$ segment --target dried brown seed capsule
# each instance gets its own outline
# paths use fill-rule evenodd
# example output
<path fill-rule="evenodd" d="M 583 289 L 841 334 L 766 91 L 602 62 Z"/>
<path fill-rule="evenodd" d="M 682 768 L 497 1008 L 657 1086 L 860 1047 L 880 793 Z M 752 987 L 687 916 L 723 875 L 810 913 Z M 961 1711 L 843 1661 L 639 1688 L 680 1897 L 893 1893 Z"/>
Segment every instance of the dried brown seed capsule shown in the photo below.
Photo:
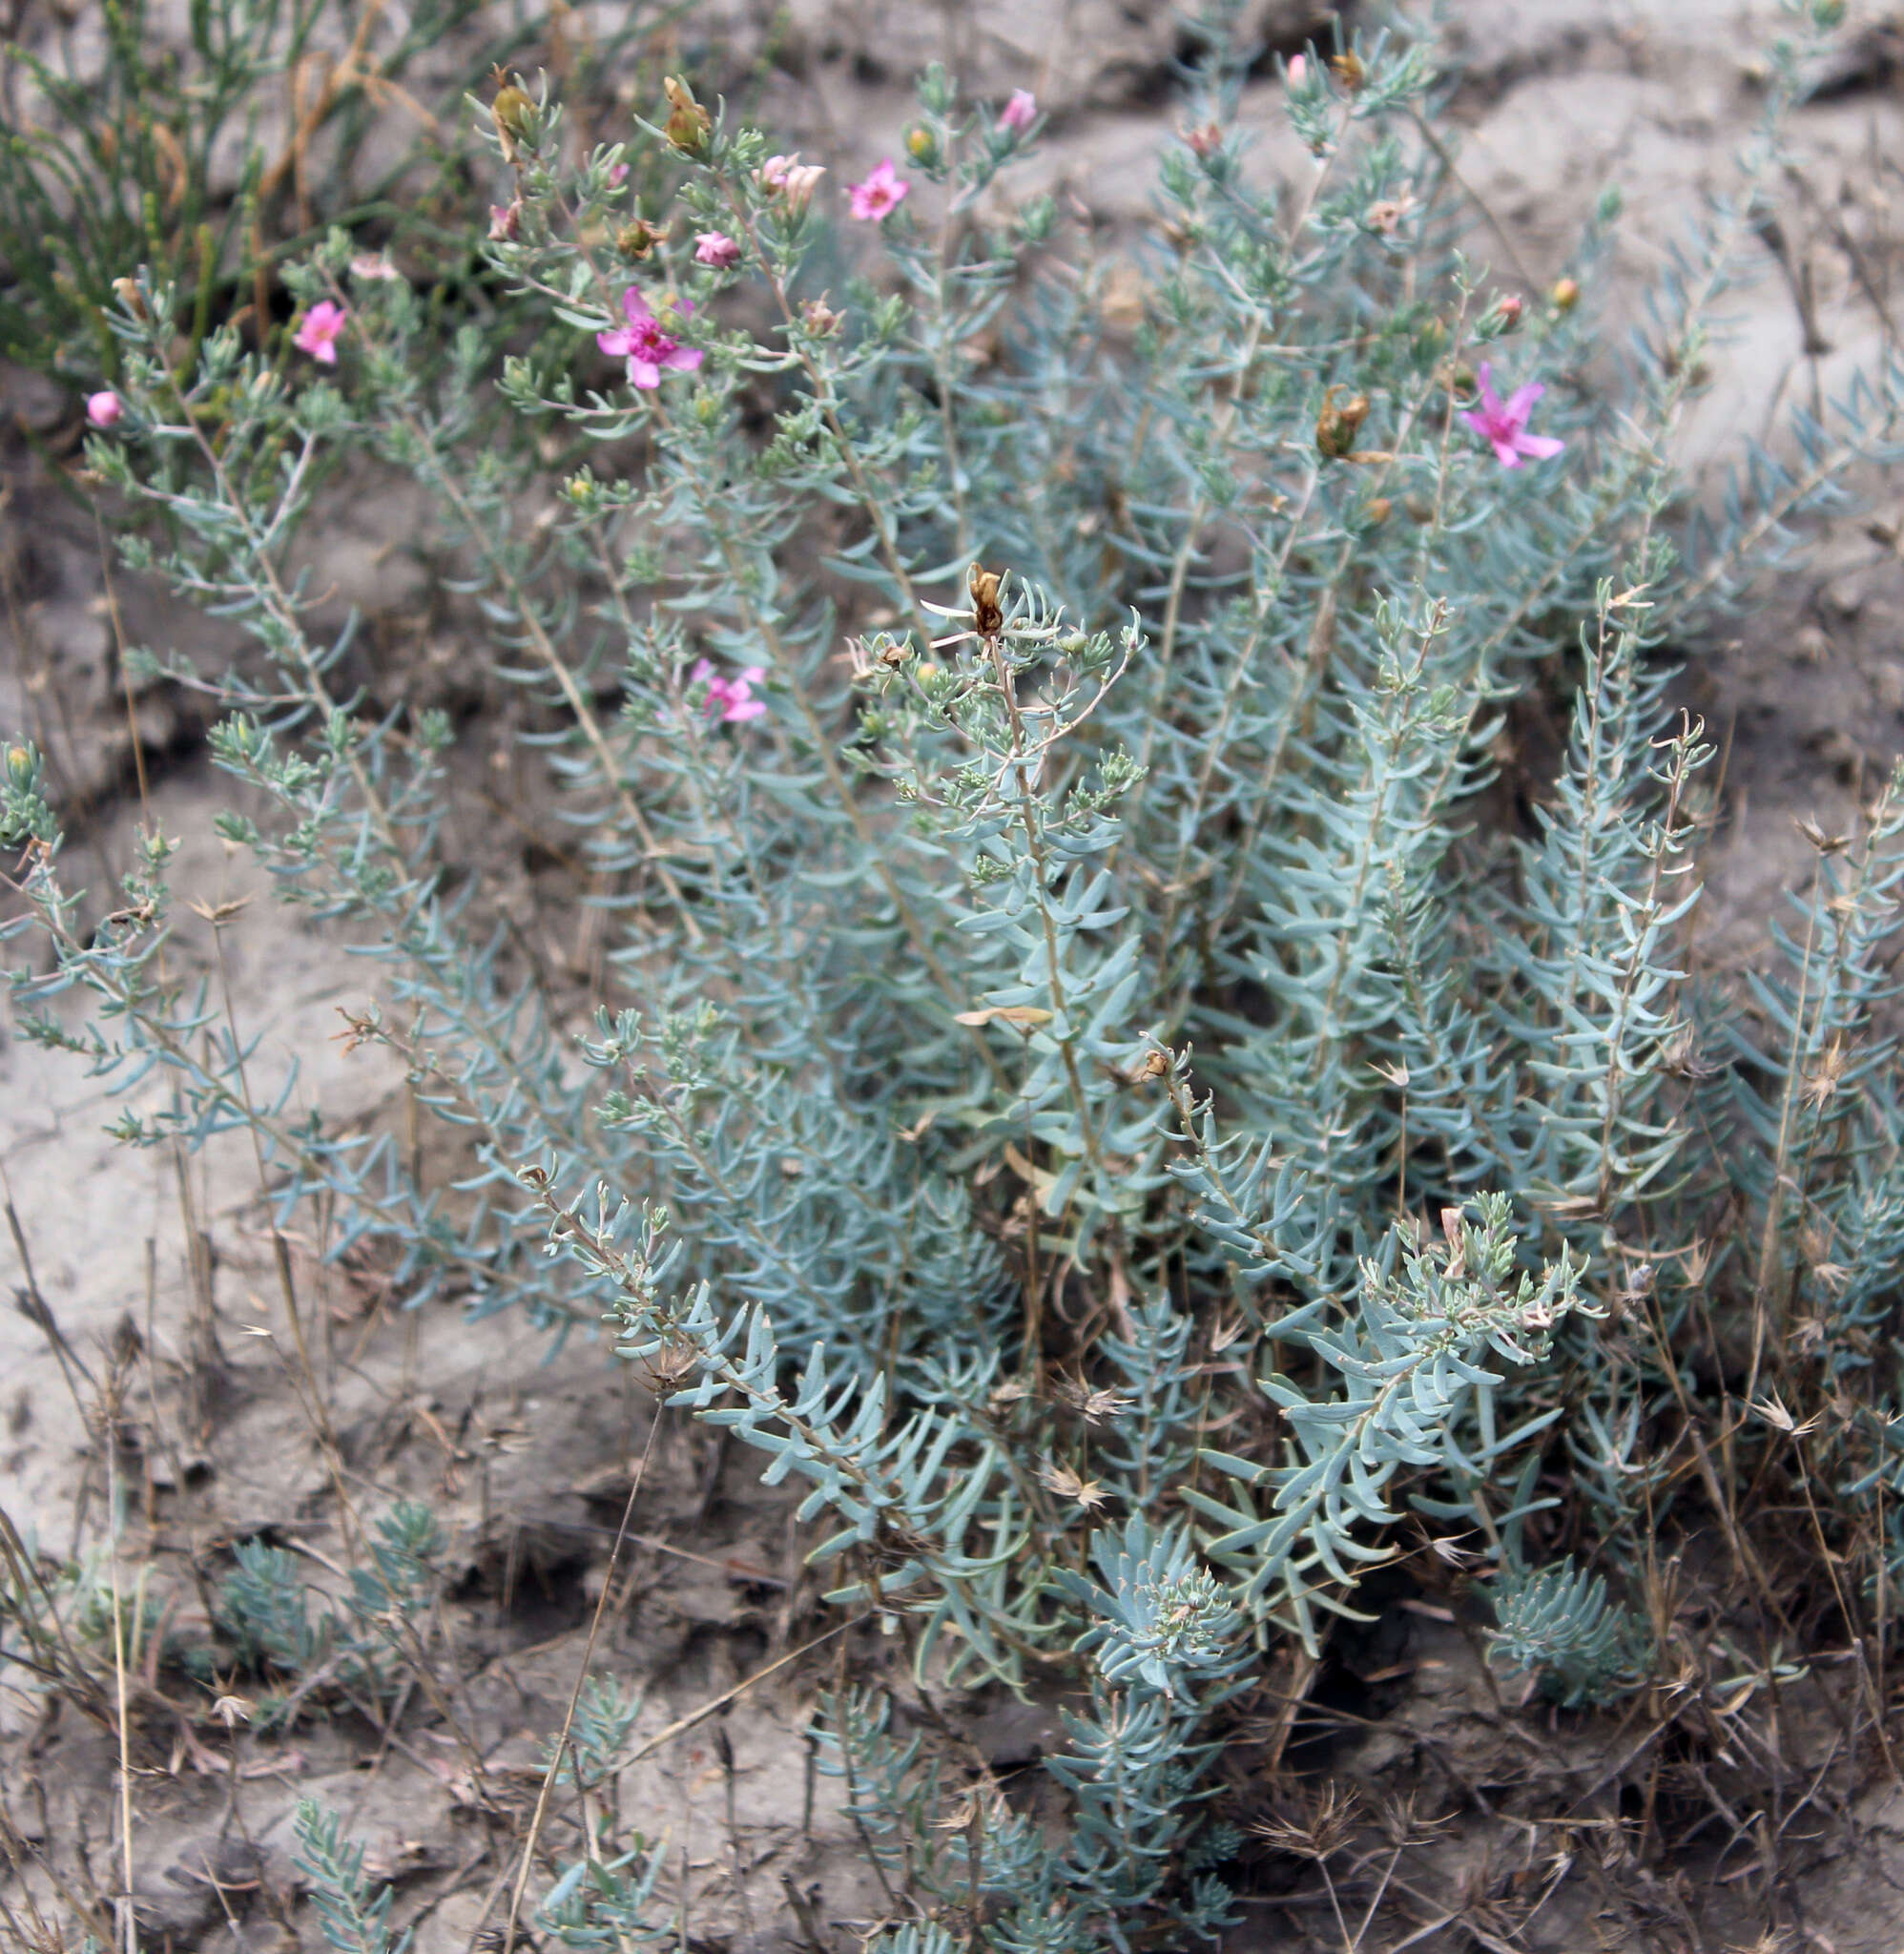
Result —
<path fill-rule="evenodd" d="M 999 594 L 1003 572 L 989 572 L 975 562 L 969 569 L 968 586 L 973 601 L 976 633 L 983 638 L 995 638 L 1002 632 L 1004 619 Z"/>
<path fill-rule="evenodd" d="M 1338 459 L 1347 456 L 1355 447 L 1356 435 L 1369 410 L 1370 403 L 1365 395 L 1356 395 L 1337 405 L 1336 397 L 1342 388 L 1333 385 L 1327 390 L 1316 426 L 1315 440 L 1318 451 L 1326 457 Z"/>
<path fill-rule="evenodd" d="M 618 253 L 631 261 L 640 261 L 648 258 L 667 235 L 667 227 L 655 225 L 639 218 L 621 227 L 615 233 L 615 246 Z"/>

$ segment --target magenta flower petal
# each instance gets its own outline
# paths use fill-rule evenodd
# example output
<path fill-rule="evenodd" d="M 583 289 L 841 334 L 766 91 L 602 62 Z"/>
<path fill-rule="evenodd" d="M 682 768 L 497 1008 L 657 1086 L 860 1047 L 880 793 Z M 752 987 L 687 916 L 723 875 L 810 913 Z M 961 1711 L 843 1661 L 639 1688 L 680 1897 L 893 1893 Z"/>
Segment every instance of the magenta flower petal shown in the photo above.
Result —
<path fill-rule="evenodd" d="M 344 308 L 330 301 L 322 301 L 309 308 L 293 335 L 293 344 L 322 364 L 334 365 L 337 362 L 336 342 L 344 327 L 347 316 Z"/>
<path fill-rule="evenodd" d="M 891 157 L 883 158 L 861 183 L 848 186 L 852 217 L 856 219 L 863 221 L 882 221 L 909 194 L 910 184 L 896 176 Z"/>
<path fill-rule="evenodd" d="M 1460 417 L 1471 430 L 1488 442 L 1502 468 L 1519 468 L 1526 459 L 1548 459 L 1563 450 L 1565 443 L 1558 438 L 1533 435 L 1527 432 L 1527 422 L 1535 405 L 1546 391 L 1543 385 L 1535 381 L 1521 385 L 1504 404 L 1493 390 L 1491 366 L 1483 363 L 1478 372 L 1479 407 L 1462 412 Z"/>
<path fill-rule="evenodd" d="M 652 309 L 638 287 L 631 285 L 622 292 L 622 308 L 629 324 L 624 328 L 597 335 L 597 344 L 606 355 L 627 359 L 629 385 L 647 391 L 659 385 L 662 370 L 693 371 L 705 357 L 699 349 L 684 348 Z M 676 324 L 693 311 L 693 301 L 683 301 L 670 307 L 670 322 Z"/>

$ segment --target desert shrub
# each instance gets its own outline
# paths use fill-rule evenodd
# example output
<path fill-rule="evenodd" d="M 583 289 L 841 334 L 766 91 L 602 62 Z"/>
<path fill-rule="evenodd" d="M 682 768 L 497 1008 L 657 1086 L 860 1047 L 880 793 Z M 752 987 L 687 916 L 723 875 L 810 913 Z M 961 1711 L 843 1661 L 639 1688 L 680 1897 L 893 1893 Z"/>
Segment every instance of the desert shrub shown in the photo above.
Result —
<path fill-rule="evenodd" d="M 225 704 L 211 751 L 235 786 L 220 832 L 376 962 L 351 1037 L 395 1053 L 420 1104 L 469 1133 L 477 1167 L 454 1191 L 421 1186 L 391 1138 L 292 1117 L 214 1001 L 166 967 L 166 844 L 155 833 L 113 912 L 95 919 L 68 885 L 34 750 L 8 754 L 6 832 L 26 848 L 15 994 L 24 1029 L 131 1091 L 115 1131 L 131 1146 L 255 1135 L 278 1225 L 323 1201 L 332 1254 L 377 1252 L 406 1298 L 610 1327 L 660 1397 L 759 1450 L 767 1481 L 799 1480 L 834 1605 L 880 1623 L 922 1679 L 1066 1691 L 1065 1828 L 962 1791 L 876 1689 L 829 1694 L 823 1746 L 880 1869 L 980 1946 L 1057 1951 L 1211 1936 L 1229 1915 L 1210 1759 L 1283 1637 L 1317 1649 L 1371 1568 L 1427 1542 L 1471 1559 L 1496 1607 L 1493 1653 L 1573 1707 L 1643 1687 L 1660 1637 L 1640 1612 L 1673 1528 L 1718 1527 L 1748 1611 L 1781 1617 L 1773 1551 L 1740 1533 L 1744 1486 L 1803 1486 L 1849 1634 L 1896 1604 L 1900 1468 L 1892 1320 L 1903 1186 L 1888 1021 L 1904 821 L 1895 780 L 1853 836 L 1824 836 L 1779 967 L 1728 987 L 1686 975 L 1714 746 L 1666 700 L 1674 646 L 1859 465 L 1894 456 L 1899 374 L 1873 374 L 1777 456 L 1749 454 L 1720 526 L 1691 520 L 1667 454 L 1826 14 L 1811 9 L 1774 52 L 1765 124 L 1738 194 L 1685 251 L 1632 346 L 1587 381 L 1609 193 L 1568 277 L 1543 295 L 1502 288 L 1449 158 L 1434 49 L 1398 31 L 1308 57 L 1286 104 L 1315 166 L 1293 192 L 1264 183 L 1233 114 L 1249 51 L 1210 31 L 1153 236 L 1133 260 L 1011 184 L 1038 132 L 1029 103 L 965 105 L 930 72 L 902 158 L 849 194 L 673 77 L 628 145 L 568 150 L 561 98 L 516 83 L 473 108 L 508 188 L 487 216 L 489 265 L 539 322 L 509 350 L 476 320 L 448 334 L 407 278 L 340 233 L 287 270 L 302 361 L 264 361 L 215 325 L 188 373 L 167 361 L 193 295 L 148 269 L 111 312 L 119 385 L 88 465 L 135 514 L 121 554 L 249 628 L 256 654 L 231 673 L 165 668 Z M 572 985 L 529 958 L 471 872 L 450 723 L 315 633 L 290 554 L 319 470 L 369 457 L 424 484 L 463 598 L 610 943 L 599 984 Z M 652 1934 L 653 1861 L 641 1851 L 565 1879 L 548 1919 L 575 1945 Z M 1511 704 L 1572 698 L 1554 778 L 1506 779 L 1500 730 Z M 622 163 L 675 187 L 637 218 Z M 490 438 L 491 388 L 521 431 Z"/>

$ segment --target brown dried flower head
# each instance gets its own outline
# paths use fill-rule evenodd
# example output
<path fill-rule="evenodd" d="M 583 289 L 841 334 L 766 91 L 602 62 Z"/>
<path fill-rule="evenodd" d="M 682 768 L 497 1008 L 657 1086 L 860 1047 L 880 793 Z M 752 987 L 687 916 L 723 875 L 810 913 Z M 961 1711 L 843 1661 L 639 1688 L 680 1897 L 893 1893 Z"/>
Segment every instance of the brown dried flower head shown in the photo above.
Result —
<path fill-rule="evenodd" d="M 1333 384 L 1327 390 L 1316 426 L 1315 440 L 1318 451 L 1327 458 L 1339 459 L 1346 457 L 1355 449 L 1357 433 L 1371 407 L 1368 397 L 1358 394 L 1337 404 L 1336 396 L 1343 390 Z"/>
<path fill-rule="evenodd" d="M 973 602 L 975 631 L 981 638 L 995 639 L 1003 630 L 1004 616 L 999 597 L 1003 572 L 987 572 L 975 562 L 969 569 L 968 586 Z"/>
<path fill-rule="evenodd" d="M 1109 1495 L 1101 1483 L 1084 1478 L 1070 1468 L 1049 1464 L 1041 1470 L 1040 1477 L 1043 1484 L 1057 1496 L 1089 1512 L 1107 1504 Z"/>
<path fill-rule="evenodd" d="M 666 224 L 658 225 L 637 218 L 631 222 L 619 228 L 615 235 L 615 247 L 618 253 L 630 261 L 636 262 L 646 260 L 667 237 L 669 228 Z"/>

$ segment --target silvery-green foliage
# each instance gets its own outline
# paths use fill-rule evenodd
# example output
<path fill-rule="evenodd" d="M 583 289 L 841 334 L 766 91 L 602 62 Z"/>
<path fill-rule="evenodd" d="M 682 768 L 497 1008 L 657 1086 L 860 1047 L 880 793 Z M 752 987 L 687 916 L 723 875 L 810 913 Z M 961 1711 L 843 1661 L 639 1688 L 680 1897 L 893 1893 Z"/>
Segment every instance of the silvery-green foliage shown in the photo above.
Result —
<path fill-rule="evenodd" d="M 1452 1209 L 1443 1215 L 1448 1237 L 1439 1247 L 1420 1247 L 1411 1225 L 1397 1222 L 1379 1256 L 1363 1258 L 1357 1313 L 1337 1322 L 1320 1300 L 1281 1318 L 1275 1341 L 1306 1347 L 1342 1382 L 1319 1402 L 1289 1376 L 1271 1373 L 1259 1381 L 1294 1438 L 1284 1460 L 1256 1461 L 1209 1449 L 1202 1456 L 1229 1484 L 1221 1495 L 1188 1486 L 1183 1497 L 1221 1529 L 1207 1545 L 1212 1560 L 1235 1571 L 1246 1598 L 1310 1640 L 1315 1607 L 1338 1608 L 1360 1565 L 1387 1558 L 1378 1534 L 1396 1521 L 1387 1489 L 1409 1470 L 1439 1466 L 1477 1487 L 1559 1414 L 1541 1410 L 1502 1432 L 1496 1412 L 1496 1393 L 1505 1377 L 1483 1362 L 1490 1355 L 1517 1366 L 1530 1366 L 1547 1354 L 1554 1327 L 1569 1316 L 1600 1313 L 1579 1293 L 1580 1271 L 1565 1251 L 1537 1278 L 1519 1262 L 1511 1204 L 1503 1195 L 1482 1195 L 1479 1226 Z M 1264 1511 L 1252 1489 L 1261 1486 L 1271 1493 Z M 1462 1431 L 1471 1398 L 1475 1436 Z"/>
<path fill-rule="evenodd" d="M 1079 1639 L 1077 1648 L 1093 1652 L 1097 1673 L 1111 1686 L 1135 1682 L 1174 1700 L 1194 1678 L 1233 1669 L 1241 1618 L 1221 1581 L 1199 1562 L 1184 1531 L 1174 1528 L 1155 1536 L 1141 1515 L 1130 1517 L 1120 1539 L 1108 1527 L 1099 1530 L 1091 1544 L 1098 1581 L 1065 1568 L 1054 1571 L 1054 1584 L 1087 1609 L 1093 1623 Z"/>
<path fill-rule="evenodd" d="M 655 1896 L 665 1858 L 663 1849 L 637 1833 L 625 1850 L 607 1857 L 589 1856 L 567 1866 L 539 1905 L 535 1918 L 542 1932 L 563 1947 L 611 1949 L 619 1954 L 648 1946 L 679 1945 L 680 1923 Z"/>
<path fill-rule="evenodd" d="M 418 1502 L 399 1501 L 376 1521 L 365 1546 L 366 1563 L 353 1567 L 341 1607 L 321 1595 L 306 1579 L 300 1557 L 257 1539 L 238 1543 L 234 1549 L 235 1569 L 219 1584 L 213 1621 L 242 1667 L 259 1676 L 298 1685 L 291 1698 L 270 1691 L 261 1698 L 256 1720 L 264 1727 L 285 1719 L 289 1705 L 327 1683 L 361 1699 L 389 1698 L 399 1687 L 403 1668 L 424 1646 L 430 1632 L 429 1615 L 440 1588 L 444 1536 L 432 1511 Z"/>
<path fill-rule="evenodd" d="M 335 1615 L 326 1609 L 313 1615 L 311 1592 L 296 1555 L 259 1540 L 238 1542 L 234 1549 L 235 1570 L 222 1583 L 217 1619 L 241 1664 L 260 1673 L 267 1664 L 288 1675 L 300 1676 L 316 1669 L 328 1653 L 337 1626 Z"/>
<path fill-rule="evenodd" d="M 1666 454 L 1804 83 L 1807 45 L 1780 47 L 1743 188 L 1671 267 L 1613 400 L 1589 396 L 1593 284 L 1620 211 L 1605 196 L 1564 289 L 1504 291 L 1453 169 L 1433 48 L 1397 33 L 1364 42 L 1348 79 L 1313 55 L 1287 106 L 1316 165 L 1287 197 L 1259 179 L 1234 111 L 1253 52 L 1222 44 L 1186 78 L 1194 119 L 1161 165 L 1162 227 L 1139 261 L 1111 262 L 1045 198 L 1011 203 L 1023 139 L 936 70 L 921 82 L 908 202 L 876 227 L 775 190 L 768 135 L 722 111 L 686 143 L 645 122 L 627 149 L 679 221 L 657 242 L 611 179 L 623 146 L 575 156 L 545 82 L 504 143 L 476 103 L 505 192 L 487 264 L 534 327 L 506 348 L 330 239 L 284 276 L 299 305 L 347 308 L 336 371 L 262 360 L 227 321 L 176 369 L 191 297 L 148 269 L 111 313 L 126 417 L 88 461 L 143 516 L 121 552 L 250 634 L 233 671 L 145 659 L 222 705 L 210 751 L 238 798 L 219 826 L 294 903 L 366 953 L 349 1037 L 395 1055 L 416 1106 L 467 1141 L 456 1186 L 421 1186 L 392 1137 L 303 1115 L 168 942 L 170 844 L 148 833 L 111 902 L 72 889 L 35 749 L 8 746 L 0 815 L 24 907 L 6 921 L 24 1035 L 69 1050 L 129 1100 L 114 1130 L 134 1146 L 251 1131 L 279 1228 L 315 1207 L 329 1255 L 377 1256 L 405 1301 L 521 1308 L 554 1330 L 601 1320 L 662 1401 L 728 1433 L 799 1497 L 831 1602 L 889 1629 L 913 1682 L 1069 1688 L 1049 1828 L 975 1786 L 975 1860 L 935 1751 L 877 1693 L 830 1695 L 820 1740 L 888 1880 L 960 1914 L 964 1944 L 1050 1952 L 1209 1939 L 1227 1916 L 1207 1768 L 1226 1710 L 1281 1632 L 1317 1649 L 1405 1518 L 1494 1567 L 1503 1649 L 1582 1702 L 1637 1677 L 1646 1657 L 1594 1575 L 1537 1563 L 1563 1520 L 1626 1576 L 1698 1499 L 1679 1448 L 1711 1422 L 1740 1465 L 1872 1497 L 1895 1484 L 1895 1361 L 1885 1335 L 1904 1211 L 1889 1032 L 1904 833 L 1895 787 L 1848 837 L 1823 836 L 1782 972 L 1734 987 L 1687 976 L 1711 742 L 1666 708 L 1662 655 L 1858 462 L 1894 459 L 1904 376 L 1888 365 L 1798 434 L 1797 465 L 1752 458 L 1722 525 L 1687 535 Z M 449 716 L 379 689 L 346 625 L 321 636 L 292 551 L 321 479 L 368 455 L 428 491 L 427 555 L 509 717 L 606 950 L 600 981 L 551 975 L 477 872 Z M 342 1611 L 367 1659 L 431 1606 L 438 1546 L 423 1514 L 397 1513 Z M 652 1852 L 570 1870 L 547 1904 L 548 1931 L 580 1946 L 657 1936 Z M 273 1563 L 248 1559 L 234 1618 L 270 1662 L 319 1647 Z M 1465 423 L 1482 362 L 1565 449 L 1506 468 Z M 1500 779 L 1509 709 L 1551 690 L 1572 710 L 1550 778 Z M 648 388 L 596 350 L 633 291 L 683 355 Z M 1852 1409 L 1811 1422 L 1767 1394 L 1817 1371 Z M 694 257 L 696 232 L 729 238 L 737 267 Z"/>
<path fill-rule="evenodd" d="M 311 1900 L 325 1940 L 340 1954 L 404 1954 L 412 1942 L 408 1930 L 393 1941 L 387 1922 L 395 1895 L 388 1884 L 373 1887 L 362 1873 L 364 1848 L 342 1838 L 341 1815 L 305 1797 L 299 1801 L 294 1822 L 298 1848 L 293 1860 L 309 1881 Z"/>
<path fill-rule="evenodd" d="M 1497 1579 L 1492 1590 L 1496 1620 L 1490 1634 L 1490 1658 L 1506 1671 L 1536 1672 L 1545 1691 L 1565 1708 L 1605 1704 L 1631 1691 L 1644 1679 L 1651 1653 L 1645 1627 L 1629 1608 L 1610 1598 L 1604 1576 L 1578 1569 L 1570 1556 L 1557 1565 L 1532 1570 L 1510 1567 Z"/>

